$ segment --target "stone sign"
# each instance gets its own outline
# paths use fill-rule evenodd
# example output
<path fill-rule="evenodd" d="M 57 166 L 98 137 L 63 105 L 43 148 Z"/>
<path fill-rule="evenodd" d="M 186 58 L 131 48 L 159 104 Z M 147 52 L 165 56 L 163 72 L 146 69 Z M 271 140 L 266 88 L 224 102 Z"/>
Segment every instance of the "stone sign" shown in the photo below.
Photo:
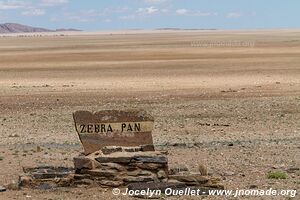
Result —
<path fill-rule="evenodd" d="M 93 113 L 86 111 L 77 111 L 73 113 L 73 117 L 75 122 L 75 127 L 85 151 L 85 154 L 89 154 L 102 149 L 103 147 L 110 146 L 123 146 L 127 147 L 134 146 L 141 146 L 145 145 L 154 147 L 153 146 L 152 132 L 154 121 L 153 117 L 149 115 L 144 111 L 137 110 L 131 111 L 106 110 Z"/>

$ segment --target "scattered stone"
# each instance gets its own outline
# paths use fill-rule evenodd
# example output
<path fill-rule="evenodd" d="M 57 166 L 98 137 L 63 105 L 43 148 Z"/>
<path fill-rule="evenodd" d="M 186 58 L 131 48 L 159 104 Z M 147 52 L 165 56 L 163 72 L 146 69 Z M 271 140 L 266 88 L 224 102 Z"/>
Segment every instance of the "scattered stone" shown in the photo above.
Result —
<path fill-rule="evenodd" d="M 21 137 L 17 134 L 11 134 L 7 137 L 17 138 L 15 137 Z"/>
<path fill-rule="evenodd" d="M 235 90 L 234 90 L 230 88 L 227 90 L 221 90 L 221 93 L 234 93 L 239 91 Z"/>
<path fill-rule="evenodd" d="M 291 167 L 287 169 L 286 172 L 289 173 L 295 173 L 295 172 L 300 170 L 300 168 L 296 167 Z"/>
<path fill-rule="evenodd" d="M 6 188 L 2 186 L 0 186 L 0 192 L 5 192 L 6 190 Z"/>
<path fill-rule="evenodd" d="M 51 183 L 53 188 L 59 186 L 60 182 L 71 181 L 70 176 L 72 174 L 74 174 L 74 169 L 72 168 L 58 167 L 53 167 L 46 166 L 42 167 L 38 167 L 36 168 L 30 167 L 23 167 L 23 170 L 25 174 L 21 175 L 19 179 L 19 185 L 22 187 L 32 187 L 37 188 L 41 186 L 42 184 L 47 183 Z"/>
<path fill-rule="evenodd" d="M 257 189 L 259 187 L 256 185 L 251 185 L 250 184 L 249 189 Z"/>

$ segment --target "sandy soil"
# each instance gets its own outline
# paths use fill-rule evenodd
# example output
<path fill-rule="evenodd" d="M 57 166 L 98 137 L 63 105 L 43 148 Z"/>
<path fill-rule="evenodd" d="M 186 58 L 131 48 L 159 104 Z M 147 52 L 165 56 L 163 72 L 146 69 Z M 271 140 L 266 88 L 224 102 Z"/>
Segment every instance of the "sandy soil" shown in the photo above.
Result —
<path fill-rule="evenodd" d="M 140 108 L 146 110 L 156 118 L 153 134 L 156 148 L 169 150 L 170 166 L 184 163 L 192 170 L 196 170 L 197 163 L 203 163 L 209 167 L 210 173 L 222 177 L 224 185 L 230 189 L 242 188 L 247 189 L 254 185 L 261 189 L 273 188 L 278 189 L 300 189 L 300 172 L 288 173 L 288 178 L 284 180 L 272 180 L 265 176 L 270 171 L 284 171 L 291 167 L 300 167 L 300 30 L 287 30 L 283 31 L 226 31 L 172 32 L 117 33 L 70 35 L 34 37 L 0 37 L 0 131 L 1 135 L 0 146 L 0 186 L 17 180 L 23 166 L 32 165 L 49 165 L 72 166 L 72 158 L 82 151 L 72 120 L 72 112 L 78 110 L 90 110 Z M 0 199 L 120 199 L 112 196 L 110 190 L 95 188 L 68 188 L 50 191 L 30 190 L 0 192 Z M 195 44 L 228 44 L 224 46 L 198 47 L 190 45 Z M 236 42 L 251 42 L 255 46 L 236 46 Z M 42 148 L 42 152 L 36 152 L 38 146 Z"/>

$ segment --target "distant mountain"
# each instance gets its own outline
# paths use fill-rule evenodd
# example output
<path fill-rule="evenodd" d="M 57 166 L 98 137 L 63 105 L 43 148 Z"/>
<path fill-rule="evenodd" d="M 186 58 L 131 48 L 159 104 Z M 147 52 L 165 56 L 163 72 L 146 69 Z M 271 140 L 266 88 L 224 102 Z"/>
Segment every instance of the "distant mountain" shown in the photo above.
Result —
<path fill-rule="evenodd" d="M 44 32 L 48 32 L 65 31 L 79 31 L 81 30 L 73 29 L 61 29 L 53 30 L 37 27 L 33 27 L 20 24 L 14 23 L 7 23 L 3 24 L 0 24 L 0 33 L 27 33 Z"/>
<path fill-rule="evenodd" d="M 165 31 L 163 30 L 174 31 L 192 31 L 207 30 L 218 30 L 213 28 L 209 29 L 204 29 L 198 28 L 190 29 L 176 28 L 159 28 L 155 30 L 161 30 Z"/>
<path fill-rule="evenodd" d="M 70 29 L 66 29 L 62 28 L 63 29 L 56 29 L 57 32 L 61 32 L 72 31 L 81 31 L 81 30 L 69 28 Z"/>

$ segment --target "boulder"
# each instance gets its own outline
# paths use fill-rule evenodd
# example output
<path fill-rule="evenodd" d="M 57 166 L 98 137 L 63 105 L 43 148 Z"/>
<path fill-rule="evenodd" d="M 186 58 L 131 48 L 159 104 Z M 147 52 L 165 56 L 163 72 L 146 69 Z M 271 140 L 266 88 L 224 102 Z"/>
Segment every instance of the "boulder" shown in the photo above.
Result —
<path fill-rule="evenodd" d="M 91 159 L 87 157 L 83 156 L 79 156 L 81 157 L 74 157 L 73 162 L 74 160 L 74 165 L 76 170 L 87 169 L 94 169 L 95 167 L 95 162 Z"/>

